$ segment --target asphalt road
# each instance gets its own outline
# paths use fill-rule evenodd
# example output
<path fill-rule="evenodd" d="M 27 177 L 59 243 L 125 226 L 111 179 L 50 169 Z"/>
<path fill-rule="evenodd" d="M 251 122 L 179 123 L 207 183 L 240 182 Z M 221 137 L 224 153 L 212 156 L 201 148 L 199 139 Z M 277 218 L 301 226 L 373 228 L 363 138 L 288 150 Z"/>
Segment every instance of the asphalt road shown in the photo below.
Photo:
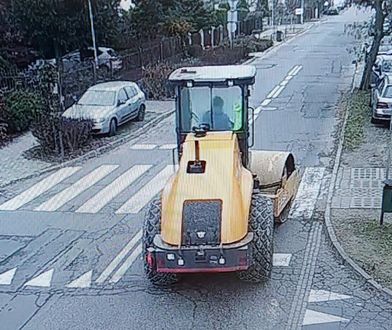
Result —
<path fill-rule="evenodd" d="M 367 19 L 368 15 L 352 9 L 336 17 L 331 17 L 253 63 L 257 68 L 257 80 L 251 101 L 257 115 L 255 119 L 255 149 L 292 150 L 303 173 L 300 190 L 287 223 L 275 229 L 275 252 L 272 279 L 264 284 L 251 285 L 240 282 L 232 274 L 188 276 L 179 284 L 168 290 L 152 287 L 143 275 L 139 239 L 145 204 L 161 189 L 166 178 L 173 172 L 170 147 L 175 141 L 172 116 L 134 143 L 125 145 L 96 159 L 11 186 L 7 196 L 0 197 L 0 329 L 208 329 L 341 329 L 392 329 L 392 301 L 369 285 L 345 266 L 333 252 L 324 233 L 323 213 L 330 174 L 339 110 L 336 106 L 342 94 L 350 90 L 354 70 L 347 49 L 355 40 L 343 34 L 345 24 Z"/>

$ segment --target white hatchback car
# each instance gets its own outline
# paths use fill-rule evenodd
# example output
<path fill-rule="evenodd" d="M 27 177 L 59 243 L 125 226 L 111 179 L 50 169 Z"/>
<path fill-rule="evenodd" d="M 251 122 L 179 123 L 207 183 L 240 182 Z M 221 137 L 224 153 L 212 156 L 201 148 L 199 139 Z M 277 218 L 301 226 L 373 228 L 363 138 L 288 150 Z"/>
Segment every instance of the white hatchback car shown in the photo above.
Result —
<path fill-rule="evenodd" d="M 376 124 L 379 123 L 383 123 L 387 122 L 391 120 L 392 108 L 392 76 L 386 74 L 382 76 L 378 84 L 373 86 L 371 93 L 371 99 L 370 103 L 372 108 L 372 117 L 371 122 Z"/>
<path fill-rule="evenodd" d="M 113 81 L 95 85 L 89 88 L 75 104 L 64 112 L 63 116 L 67 118 L 78 119 L 90 119 L 94 121 L 93 133 L 98 134 L 102 134 L 106 133 L 112 136 L 116 134 L 118 126 L 130 120 L 134 119 L 143 122 L 146 108 L 145 103 L 145 95 L 136 83 L 128 81 Z"/>

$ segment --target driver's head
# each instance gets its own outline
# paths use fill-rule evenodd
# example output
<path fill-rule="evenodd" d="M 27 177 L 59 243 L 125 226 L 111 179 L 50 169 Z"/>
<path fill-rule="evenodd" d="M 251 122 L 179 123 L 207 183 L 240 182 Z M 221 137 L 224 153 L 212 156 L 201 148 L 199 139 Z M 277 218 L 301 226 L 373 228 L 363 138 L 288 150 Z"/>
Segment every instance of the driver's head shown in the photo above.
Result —
<path fill-rule="evenodd" d="M 215 113 L 219 113 L 223 112 L 223 108 L 224 102 L 222 98 L 218 96 L 215 96 L 213 100 L 213 109 Z"/>

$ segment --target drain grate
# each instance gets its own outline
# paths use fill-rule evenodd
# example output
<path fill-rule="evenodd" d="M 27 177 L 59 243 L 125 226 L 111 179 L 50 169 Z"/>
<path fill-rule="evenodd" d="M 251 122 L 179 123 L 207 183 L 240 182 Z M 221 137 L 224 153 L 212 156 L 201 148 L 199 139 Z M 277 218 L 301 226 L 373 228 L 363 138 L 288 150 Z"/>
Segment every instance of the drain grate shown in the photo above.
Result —
<path fill-rule="evenodd" d="M 381 197 L 352 197 L 351 200 L 350 204 L 350 208 L 360 208 L 371 209 L 375 208 L 376 209 L 381 208 Z"/>
<path fill-rule="evenodd" d="M 360 179 L 377 180 L 384 180 L 385 172 L 384 168 L 352 168 L 351 171 L 351 179 L 354 180 Z"/>

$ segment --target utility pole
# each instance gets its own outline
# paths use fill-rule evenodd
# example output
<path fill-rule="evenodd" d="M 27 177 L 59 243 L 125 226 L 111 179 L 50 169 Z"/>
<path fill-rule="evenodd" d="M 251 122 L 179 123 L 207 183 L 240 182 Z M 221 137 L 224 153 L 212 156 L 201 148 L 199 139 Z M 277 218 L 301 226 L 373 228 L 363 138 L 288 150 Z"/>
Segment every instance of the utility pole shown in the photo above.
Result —
<path fill-rule="evenodd" d="M 304 22 L 304 0 L 301 0 L 301 24 L 305 23 Z"/>
<path fill-rule="evenodd" d="M 98 61 L 96 43 L 94 25 L 94 21 L 92 9 L 91 0 L 88 0 L 89 12 L 91 29 L 92 39 L 94 51 L 94 57 L 95 67 L 98 68 Z"/>
<path fill-rule="evenodd" d="M 272 25 L 273 39 L 275 36 L 275 0 L 272 0 L 271 11 L 271 16 L 272 14 L 271 21 Z"/>

